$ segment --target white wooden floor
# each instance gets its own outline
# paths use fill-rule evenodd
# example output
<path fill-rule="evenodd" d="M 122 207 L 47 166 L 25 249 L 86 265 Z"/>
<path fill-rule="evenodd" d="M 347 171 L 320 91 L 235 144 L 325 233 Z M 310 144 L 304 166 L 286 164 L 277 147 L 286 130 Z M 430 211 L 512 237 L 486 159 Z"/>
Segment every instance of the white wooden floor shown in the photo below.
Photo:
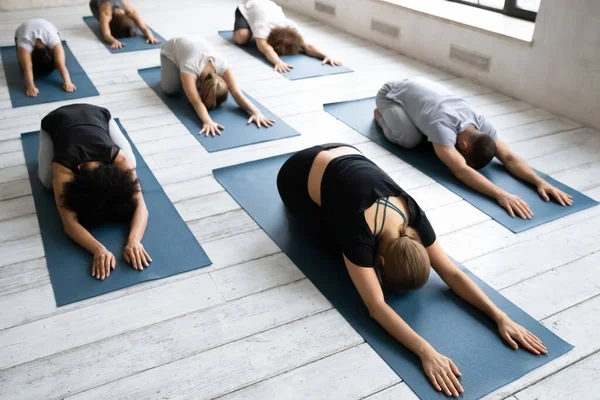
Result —
<path fill-rule="evenodd" d="M 567 120 L 308 19 L 292 14 L 308 37 L 353 68 L 355 73 L 291 82 L 221 39 L 216 30 L 232 28 L 236 0 L 139 0 L 133 2 L 150 25 L 164 36 L 203 34 L 231 61 L 242 88 L 303 134 L 297 137 L 208 154 L 139 77 L 136 69 L 159 65 L 159 50 L 111 55 L 80 19 L 90 13 L 86 6 L 0 14 L 0 46 L 13 44 L 13 31 L 25 18 L 44 17 L 55 24 L 102 95 L 82 100 L 107 107 L 122 123 L 185 220 L 214 263 L 211 267 L 133 287 L 56 309 L 19 138 L 21 132 L 38 129 L 42 117 L 65 102 L 12 109 L 3 73 L 0 79 L 0 399 L 89 399 L 210 398 L 411 399 L 416 397 L 212 177 L 211 169 L 297 150 L 316 143 L 342 141 L 354 144 L 375 160 L 421 203 L 430 217 L 447 252 L 576 348 L 566 355 L 490 395 L 489 399 L 600 399 L 600 207 L 593 208 L 515 235 L 446 189 L 325 113 L 321 105 L 326 102 L 373 96 L 385 80 L 420 75 L 442 82 L 464 96 L 492 119 L 503 139 L 537 168 L 595 198 L 600 199 L 600 134 Z"/>

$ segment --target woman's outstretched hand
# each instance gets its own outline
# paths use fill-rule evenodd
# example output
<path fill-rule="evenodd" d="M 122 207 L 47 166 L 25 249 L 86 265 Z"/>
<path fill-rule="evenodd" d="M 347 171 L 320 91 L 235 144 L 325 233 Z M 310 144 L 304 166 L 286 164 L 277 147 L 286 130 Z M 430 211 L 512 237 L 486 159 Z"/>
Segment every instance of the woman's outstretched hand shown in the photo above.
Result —
<path fill-rule="evenodd" d="M 539 338 L 538 338 L 526 329 L 513 321 L 507 316 L 498 321 L 498 329 L 501 336 L 514 350 L 518 350 L 520 344 L 527 350 L 532 353 L 537 355 L 546 354 L 547 350 Z"/>
<path fill-rule="evenodd" d="M 273 125 L 274 121 L 265 117 L 265 116 L 260 113 L 256 113 L 251 116 L 247 122 L 247 124 L 254 122 L 258 128 L 263 127 L 267 128 L 268 127 Z"/>
<path fill-rule="evenodd" d="M 461 373 L 451 359 L 439 353 L 432 349 L 424 355 L 421 359 L 424 371 L 427 376 L 430 380 L 437 391 L 442 391 L 448 396 L 458 397 L 460 393 L 463 393 L 464 391 L 457 377 L 461 377 Z"/>
<path fill-rule="evenodd" d="M 152 261 L 150 257 L 144 248 L 141 242 L 128 242 L 124 250 L 124 257 L 127 262 L 132 265 L 133 268 L 140 271 L 149 266 Z"/>
<path fill-rule="evenodd" d="M 203 126 L 201 132 L 200 130 L 200 134 L 204 134 L 206 136 L 210 136 L 208 135 L 214 136 L 218 134 L 219 135 L 221 134 L 221 130 L 224 130 L 224 127 L 222 125 L 215 122 L 211 120 L 211 121 L 207 123 L 203 123 Z"/>
<path fill-rule="evenodd" d="M 322 64 L 328 64 L 334 66 L 341 66 L 342 64 L 343 63 L 339 61 L 331 58 L 332 57 L 326 56 L 325 56 L 322 62 Z"/>
<path fill-rule="evenodd" d="M 116 267 L 116 261 L 114 256 L 111 252 L 104 248 L 102 248 L 93 253 L 93 263 L 92 276 L 99 280 L 103 280 L 109 276 L 111 271 Z"/>

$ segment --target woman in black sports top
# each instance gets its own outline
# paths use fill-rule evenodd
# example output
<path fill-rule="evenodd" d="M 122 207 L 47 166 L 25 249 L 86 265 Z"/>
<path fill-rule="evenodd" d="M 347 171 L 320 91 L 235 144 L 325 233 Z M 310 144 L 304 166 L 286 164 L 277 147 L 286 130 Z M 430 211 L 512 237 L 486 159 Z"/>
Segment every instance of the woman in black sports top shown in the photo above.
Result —
<path fill-rule="evenodd" d="M 518 343 L 534 354 L 544 354 L 547 350 L 537 337 L 513 321 L 492 303 L 488 297 L 449 259 L 440 245 L 426 216 L 417 203 L 384 172 L 355 148 L 344 144 L 327 144 L 306 149 L 295 154 L 282 166 L 277 178 L 278 190 L 285 205 L 293 214 L 308 222 L 326 238 L 333 237 L 340 248 L 350 277 L 373 318 L 406 347 L 420 357 L 425 372 L 436 389 L 457 397 L 463 390 L 457 378 L 461 373 L 450 359 L 436 352 L 432 346 L 411 329 L 385 301 L 382 288 L 387 291 L 417 290 L 427 282 L 431 266 L 455 293 L 490 316 L 497 323 L 500 335 L 516 350 Z"/>
<path fill-rule="evenodd" d="M 106 222 L 131 222 L 128 240 L 124 250 L 124 257 L 137 271 L 149 266 L 151 259 L 141 243 L 147 225 L 148 213 L 135 171 L 136 162 L 131 147 L 107 109 L 87 104 L 73 104 L 56 109 L 42 119 L 38 165 L 38 175 L 44 187 L 53 188 L 58 210 L 66 232 L 71 238 L 94 256 L 91 275 L 98 279 L 105 279 L 116 266 L 115 256 L 92 236 L 86 228 Z"/>

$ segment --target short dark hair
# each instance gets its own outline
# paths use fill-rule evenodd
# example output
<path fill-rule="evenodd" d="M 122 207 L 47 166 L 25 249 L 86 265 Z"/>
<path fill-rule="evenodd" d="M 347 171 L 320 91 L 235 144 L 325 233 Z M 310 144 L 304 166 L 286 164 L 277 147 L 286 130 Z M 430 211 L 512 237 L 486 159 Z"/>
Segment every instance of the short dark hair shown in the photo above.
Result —
<path fill-rule="evenodd" d="M 302 47 L 303 39 L 296 29 L 288 27 L 277 27 L 272 30 L 267 38 L 267 42 L 279 56 L 293 55 L 298 54 Z"/>
<path fill-rule="evenodd" d="M 134 177 L 133 170 L 123 170 L 114 165 L 101 165 L 97 168 L 83 168 L 75 175 L 75 179 L 64 184 L 63 206 L 76 213 L 79 223 L 84 226 L 91 227 L 107 222 L 130 222 L 136 207 L 134 195 L 141 190 L 138 179 Z"/>
<path fill-rule="evenodd" d="M 134 21 L 128 16 L 124 14 L 113 14 L 112 18 L 109 24 L 110 31 L 112 36 L 116 38 L 125 38 L 132 37 L 136 36 L 136 26 Z"/>
<path fill-rule="evenodd" d="M 476 136 L 472 142 L 470 151 L 468 155 L 468 164 L 475 169 L 481 169 L 491 162 L 496 153 L 496 145 L 494 140 L 489 135 L 481 133 Z"/>
<path fill-rule="evenodd" d="M 43 77 L 47 76 L 54 71 L 55 67 L 55 62 L 53 52 L 51 48 L 46 47 L 42 48 L 34 48 L 31 54 L 33 74 L 37 77 Z"/>

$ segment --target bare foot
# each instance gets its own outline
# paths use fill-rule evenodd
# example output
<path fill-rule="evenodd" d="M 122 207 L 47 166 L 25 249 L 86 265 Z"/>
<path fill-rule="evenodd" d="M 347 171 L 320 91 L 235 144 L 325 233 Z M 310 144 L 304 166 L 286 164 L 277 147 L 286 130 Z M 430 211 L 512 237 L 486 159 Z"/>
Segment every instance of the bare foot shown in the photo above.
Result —
<path fill-rule="evenodd" d="M 376 107 L 374 110 L 374 119 L 376 119 L 381 116 L 381 115 L 378 109 Z"/>

